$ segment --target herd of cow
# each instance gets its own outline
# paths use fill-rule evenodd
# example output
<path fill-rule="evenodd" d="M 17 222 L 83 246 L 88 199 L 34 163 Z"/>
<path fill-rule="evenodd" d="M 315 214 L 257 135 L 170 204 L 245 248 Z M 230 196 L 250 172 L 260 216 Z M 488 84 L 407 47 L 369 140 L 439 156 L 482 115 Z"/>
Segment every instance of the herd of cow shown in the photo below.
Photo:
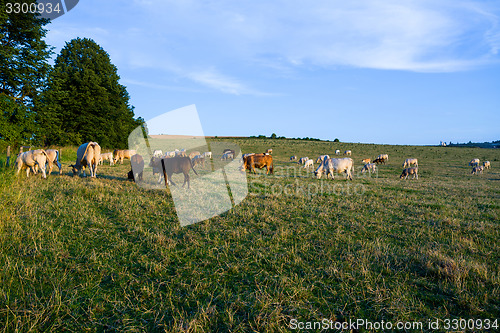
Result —
<path fill-rule="evenodd" d="M 97 166 L 108 160 L 111 166 L 119 161 L 122 165 L 124 159 L 131 159 L 131 169 L 128 174 L 128 178 L 133 180 L 142 181 L 145 163 L 142 156 L 137 154 L 135 150 L 117 150 L 107 153 L 101 153 L 101 148 L 97 142 L 87 142 L 78 147 L 76 163 L 71 165 L 73 175 L 78 175 L 82 172 L 85 177 L 85 169 L 88 168 L 91 177 L 96 177 Z M 194 167 L 198 165 L 205 166 L 205 159 L 213 158 L 211 152 L 202 153 L 195 151 L 188 154 L 184 149 L 176 150 L 164 153 L 160 150 L 154 150 L 149 165 L 153 171 L 153 175 L 159 174 L 158 182 L 164 179 L 166 185 L 176 185 L 172 180 L 172 174 L 184 173 L 184 186 L 187 182 L 189 189 L 190 185 L 189 173 L 191 169 L 198 176 Z M 29 176 L 30 171 L 37 174 L 39 168 L 42 173 L 42 177 L 46 179 L 46 168 L 51 174 L 54 164 L 58 166 L 60 175 L 62 172 L 62 167 L 59 158 L 59 151 L 55 149 L 37 149 L 19 153 L 16 160 L 18 175 L 22 169 L 26 169 L 26 175 Z M 327 155 L 321 155 L 315 161 L 319 165 L 314 172 L 315 178 L 320 179 L 324 173 L 327 178 L 335 179 L 335 174 L 345 174 L 347 178 L 352 180 L 352 176 L 354 169 L 354 163 L 351 157 L 337 158 L 331 158 Z M 266 168 L 266 174 L 273 173 L 273 166 L 272 149 L 268 149 L 265 153 L 247 153 L 242 155 L 241 162 L 241 169 L 256 173 L 255 168 L 261 169 Z M 418 160 L 414 158 L 407 158 L 403 164 L 403 170 L 399 178 L 408 179 L 409 175 L 418 180 Z M 387 154 L 381 154 L 373 161 L 369 158 L 361 160 L 364 164 L 360 173 L 368 172 L 376 172 L 378 164 L 386 164 L 389 158 Z M 481 166 L 478 158 L 469 161 L 469 165 L 473 167 L 472 174 L 481 173 L 490 167 L 490 161 L 485 161 Z M 297 158 L 297 156 L 291 156 L 289 161 L 297 161 L 302 164 L 304 169 L 313 168 L 315 163 L 308 157 Z M 221 160 L 233 160 L 235 156 L 235 151 L 231 149 L 225 149 L 222 153 Z M 352 156 L 351 150 L 346 150 L 343 155 Z M 335 155 L 341 155 L 340 150 L 336 150 Z"/>

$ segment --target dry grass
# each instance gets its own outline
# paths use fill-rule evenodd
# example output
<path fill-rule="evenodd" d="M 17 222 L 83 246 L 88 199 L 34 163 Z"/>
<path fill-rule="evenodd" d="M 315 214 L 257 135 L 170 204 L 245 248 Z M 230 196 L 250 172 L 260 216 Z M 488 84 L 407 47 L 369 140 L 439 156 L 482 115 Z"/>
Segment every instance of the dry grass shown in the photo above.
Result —
<path fill-rule="evenodd" d="M 11 170 L 0 169 L 0 327 L 7 331 L 164 331 L 208 332 L 213 331 L 289 331 L 290 319 L 316 321 L 325 318 L 340 321 L 360 318 L 389 321 L 426 320 L 432 318 L 498 318 L 500 314 L 500 280 L 499 273 L 500 151 L 485 149 L 367 145 L 283 140 L 235 139 L 244 152 L 261 152 L 272 146 L 276 169 L 275 176 L 248 175 L 250 195 L 239 205 L 218 217 L 185 228 L 180 227 L 169 191 L 143 190 L 125 178 L 130 164 L 99 167 L 97 180 L 71 177 L 67 166 L 75 157 L 75 147 L 64 148 L 65 175 L 52 174 L 49 179 L 16 177 Z M 378 176 L 356 177 L 351 183 L 341 179 L 319 181 L 287 159 L 292 155 L 315 157 L 325 153 L 332 155 L 336 148 L 352 150 L 356 168 L 361 167 L 361 159 L 389 153 L 389 165 L 380 166 Z M 420 166 L 419 180 L 400 181 L 401 164 L 406 157 L 418 157 Z M 478 176 L 471 176 L 467 162 L 474 157 L 491 160 L 493 168 Z"/>

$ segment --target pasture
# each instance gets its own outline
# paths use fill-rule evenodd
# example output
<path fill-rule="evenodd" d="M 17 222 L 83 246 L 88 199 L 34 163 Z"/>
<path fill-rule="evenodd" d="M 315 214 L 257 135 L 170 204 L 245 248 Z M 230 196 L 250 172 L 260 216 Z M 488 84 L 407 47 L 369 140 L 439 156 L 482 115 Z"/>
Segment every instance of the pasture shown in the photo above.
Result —
<path fill-rule="evenodd" d="M 27 178 L 5 169 L 5 153 L 0 160 L 0 326 L 5 331 L 150 331 L 197 332 L 227 331 L 240 332 L 289 332 L 291 320 L 318 321 L 325 319 L 342 322 L 361 318 L 373 321 L 423 321 L 451 318 L 500 318 L 500 149 L 399 146 L 306 141 L 237 138 L 209 140 L 236 142 L 245 154 L 273 148 L 275 173 L 266 177 L 264 169 L 248 175 L 249 195 L 239 205 L 218 217 L 186 227 L 180 227 L 169 191 L 143 190 L 127 179 L 130 161 L 114 166 L 98 166 L 97 179 L 72 177 L 69 166 L 76 158 L 76 147 L 62 147 L 61 158 L 64 170 L 62 177 L 55 170 L 45 181 L 39 176 Z M 356 171 L 352 182 L 340 176 L 333 180 L 318 180 L 288 158 L 293 155 L 315 159 L 324 153 L 333 157 L 335 149 L 351 149 Z M 378 174 L 360 174 L 361 159 L 389 153 L 388 165 L 379 165 Z M 409 157 L 419 158 L 419 180 L 400 180 L 403 160 Z M 491 161 L 491 168 L 480 175 L 472 175 L 468 162 L 474 157 Z M 174 175 L 176 182 L 182 185 L 182 175 Z"/>

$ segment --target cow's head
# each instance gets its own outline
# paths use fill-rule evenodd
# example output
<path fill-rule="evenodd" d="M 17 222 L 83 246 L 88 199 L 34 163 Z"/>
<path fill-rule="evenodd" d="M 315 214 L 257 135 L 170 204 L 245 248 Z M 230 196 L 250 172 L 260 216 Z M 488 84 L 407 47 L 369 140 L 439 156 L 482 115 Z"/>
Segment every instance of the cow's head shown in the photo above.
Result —
<path fill-rule="evenodd" d="M 78 170 L 76 166 L 74 165 L 70 165 L 68 166 L 72 168 L 73 176 L 77 175 L 78 174 Z"/>

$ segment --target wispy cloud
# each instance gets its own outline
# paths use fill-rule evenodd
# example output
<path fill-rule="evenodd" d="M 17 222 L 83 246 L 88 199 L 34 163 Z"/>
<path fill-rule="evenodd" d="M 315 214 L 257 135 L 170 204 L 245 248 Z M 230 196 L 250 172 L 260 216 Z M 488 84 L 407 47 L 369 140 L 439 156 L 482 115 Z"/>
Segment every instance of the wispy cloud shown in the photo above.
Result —
<path fill-rule="evenodd" d="M 403 1 L 398 0 L 336 1 L 281 1 L 265 2 L 245 1 L 236 3 L 232 1 L 187 1 L 180 4 L 176 1 L 151 0 L 137 2 L 144 11 L 161 13 L 162 27 L 170 34 L 176 29 L 180 36 L 190 35 L 190 47 L 211 59 L 217 58 L 211 52 L 224 59 L 233 56 L 249 59 L 260 57 L 264 54 L 276 55 L 275 59 L 284 59 L 289 65 L 298 66 L 309 64 L 324 66 L 348 66 L 368 68 L 419 71 L 454 71 L 467 69 L 494 60 L 499 48 L 499 8 L 477 1 Z"/>

